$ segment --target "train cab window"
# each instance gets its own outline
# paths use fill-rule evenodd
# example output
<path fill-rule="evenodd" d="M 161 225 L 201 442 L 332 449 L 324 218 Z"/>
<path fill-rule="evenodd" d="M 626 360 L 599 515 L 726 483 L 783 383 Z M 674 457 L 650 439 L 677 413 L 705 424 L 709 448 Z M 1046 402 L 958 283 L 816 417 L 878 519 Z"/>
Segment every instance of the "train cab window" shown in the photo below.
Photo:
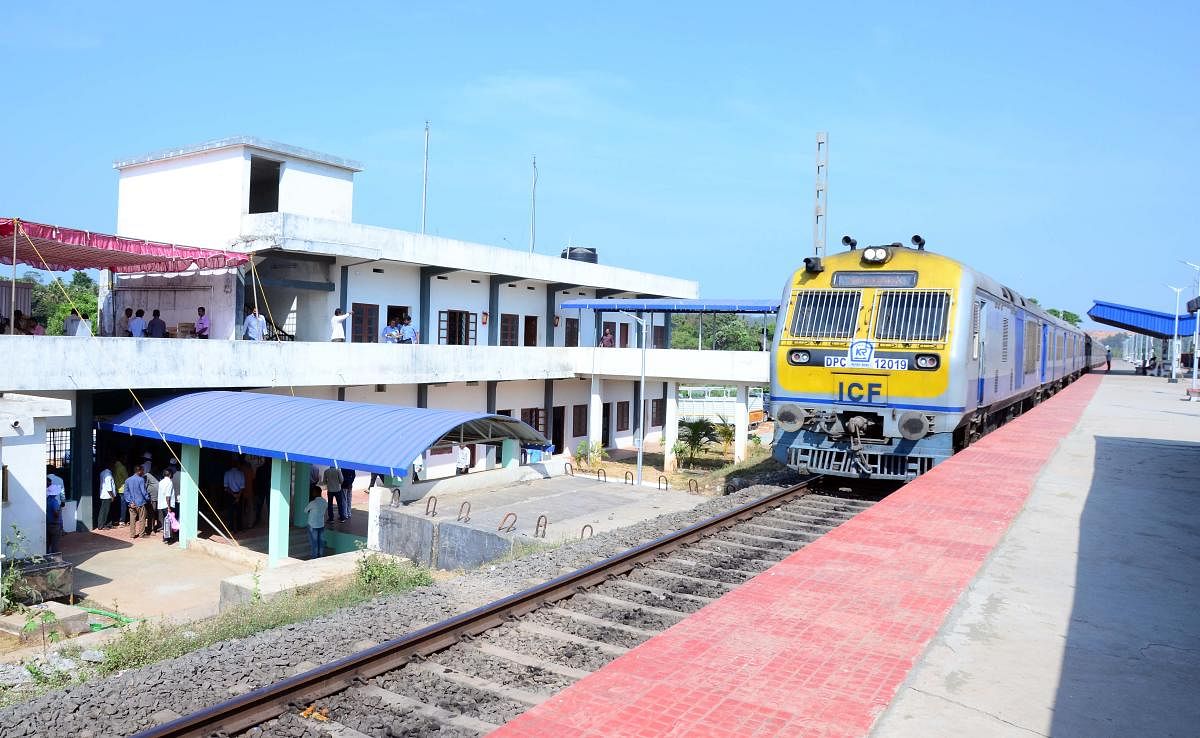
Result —
<path fill-rule="evenodd" d="M 888 340 L 904 342 L 919 341 L 942 341 L 947 337 L 950 295 L 948 290 L 896 290 L 877 292 L 874 314 L 875 318 L 874 337 L 878 340 Z"/>
<path fill-rule="evenodd" d="M 853 336 L 857 325 L 861 300 L 861 290 L 817 290 L 802 290 L 796 297 L 796 304 L 791 325 L 791 332 L 794 337 L 813 339 L 847 339 Z"/>

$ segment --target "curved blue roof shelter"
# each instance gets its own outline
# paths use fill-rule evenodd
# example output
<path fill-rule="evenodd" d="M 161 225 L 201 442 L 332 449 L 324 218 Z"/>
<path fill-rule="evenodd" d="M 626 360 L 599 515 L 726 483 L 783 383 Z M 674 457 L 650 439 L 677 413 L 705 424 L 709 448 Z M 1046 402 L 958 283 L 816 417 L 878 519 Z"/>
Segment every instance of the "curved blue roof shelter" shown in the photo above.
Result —
<path fill-rule="evenodd" d="M 535 429 L 520 420 L 501 415 L 307 398 L 250 392 L 204 391 L 173 397 L 141 409 L 133 409 L 112 420 L 98 423 L 100 429 L 215 449 L 405 477 L 413 459 L 440 440 L 477 443 L 513 438 L 530 444 L 549 445 L 549 441 Z"/>
<path fill-rule="evenodd" d="M 1094 321 L 1137 333 L 1163 339 L 1170 339 L 1175 329 L 1176 315 L 1142 308 L 1128 306 L 1102 301 L 1095 301 L 1093 306 L 1086 315 Z M 1198 317 L 1193 314 L 1182 314 L 1178 316 L 1179 336 L 1192 336 L 1195 328 L 1194 322 Z"/>
<path fill-rule="evenodd" d="M 633 311 L 675 313 L 699 313 L 703 312 L 722 313 L 746 313 L 769 314 L 779 312 L 779 299 L 716 299 L 696 300 L 665 298 L 621 298 L 619 299 L 571 300 L 563 302 L 560 307 L 566 309 L 589 309 L 599 311 Z"/>

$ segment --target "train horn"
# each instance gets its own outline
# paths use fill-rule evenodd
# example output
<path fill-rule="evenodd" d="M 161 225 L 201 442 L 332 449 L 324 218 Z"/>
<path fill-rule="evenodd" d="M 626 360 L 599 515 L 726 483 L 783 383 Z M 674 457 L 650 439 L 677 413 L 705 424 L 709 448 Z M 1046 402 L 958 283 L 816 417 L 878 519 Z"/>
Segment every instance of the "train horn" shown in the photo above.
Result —
<path fill-rule="evenodd" d="M 918 234 L 911 237 L 911 243 L 919 250 L 924 250 L 925 243 L 925 239 Z"/>
<path fill-rule="evenodd" d="M 848 235 L 844 235 L 841 240 L 842 244 L 847 247 L 851 250 L 855 250 L 857 244 L 857 240 Z"/>

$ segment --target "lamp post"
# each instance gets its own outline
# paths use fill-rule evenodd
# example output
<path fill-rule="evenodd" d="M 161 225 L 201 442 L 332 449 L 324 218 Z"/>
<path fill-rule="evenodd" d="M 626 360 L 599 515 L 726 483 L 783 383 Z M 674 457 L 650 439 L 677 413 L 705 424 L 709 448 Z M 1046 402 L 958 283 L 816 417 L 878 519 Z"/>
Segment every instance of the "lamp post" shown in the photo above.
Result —
<path fill-rule="evenodd" d="M 1170 383 L 1177 383 L 1178 359 L 1179 340 L 1178 335 L 1179 307 L 1180 295 L 1184 288 L 1166 285 L 1170 289 L 1174 291 L 1176 296 L 1176 303 L 1174 317 L 1174 327 L 1171 342 L 1171 376 L 1169 380 Z"/>
<path fill-rule="evenodd" d="M 1197 345 L 1200 341 L 1200 310 L 1193 314 L 1193 340 L 1192 349 L 1193 359 L 1192 366 L 1191 389 L 1193 397 L 1200 391 L 1198 376 L 1200 368 L 1200 350 Z M 1182 262 L 1197 272 L 1196 279 L 1196 290 L 1197 302 L 1200 303 L 1200 265 L 1187 261 Z"/>
<path fill-rule="evenodd" d="M 648 340 L 647 321 L 643 318 L 624 311 L 617 311 L 637 321 L 642 332 L 641 349 L 642 353 L 641 360 L 640 389 L 639 398 L 637 435 L 638 439 L 636 469 L 636 484 L 641 487 L 643 474 L 643 456 L 645 432 L 645 391 L 646 363 Z"/>

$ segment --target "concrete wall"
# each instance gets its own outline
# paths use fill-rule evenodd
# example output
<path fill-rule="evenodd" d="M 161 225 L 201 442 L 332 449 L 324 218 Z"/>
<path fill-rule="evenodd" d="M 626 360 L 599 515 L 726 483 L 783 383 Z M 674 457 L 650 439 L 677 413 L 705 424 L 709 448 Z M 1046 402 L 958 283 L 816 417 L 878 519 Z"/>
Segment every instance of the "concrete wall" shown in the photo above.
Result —
<path fill-rule="evenodd" d="M 237 240 L 241 232 L 241 217 L 248 209 L 249 162 L 241 149 L 233 148 L 204 152 L 169 160 L 156 161 L 120 170 L 118 187 L 117 234 L 125 236 L 210 248 L 224 248 Z"/>
<path fill-rule="evenodd" d="M 330 337 L 329 317 L 339 304 L 336 292 L 305 288 L 297 284 L 285 285 L 277 283 L 264 285 L 266 299 L 260 301 L 260 311 L 264 316 L 270 314 L 276 323 L 299 341 L 328 341 Z M 256 266 L 258 277 L 267 282 L 289 281 L 295 283 L 331 284 L 337 286 L 340 272 L 335 265 L 297 259 L 271 254 Z M 248 277 L 247 290 L 252 288 Z"/>
<path fill-rule="evenodd" d="M 288 158 L 273 152 L 260 152 L 255 149 L 248 149 L 249 155 L 257 155 L 274 160 L 282 160 L 279 190 L 279 212 L 299 214 L 319 218 L 350 222 L 352 218 L 353 190 L 353 173 L 345 169 L 311 161 Z M 240 212 L 247 213 L 247 207 Z"/>
<path fill-rule="evenodd" d="M 0 462 L 8 471 L 8 501 L 0 505 L 0 546 L 6 555 L 20 556 L 44 554 L 46 547 L 46 461 L 44 441 L 46 421 L 37 417 L 30 427 L 24 427 L 15 435 L 0 438 Z"/>
<path fill-rule="evenodd" d="M 436 344 L 438 340 L 439 319 L 438 313 L 442 310 L 457 310 L 477 313 L 476 332 L 476 345 L 485 346 L 488 327 L 482 324 L 482 313 L 488 311 L 489 301 L 488 275 L 476 272 L 456 272 L 432 278 L 430 282 L 430 307 L 429 326 L 430 336 L 426 337 L 422 336 L 422 340 Z M 414 311 L 414 327 L 419 328 L 419 316 Z"/>
<path fill-rule="evenodd" d="M 414 319 L 414 327 L 419 328 L 418 312 L 419 308 L 420 270 L 417 266 L 388 262 L 371 262 L 348 267 L 347 307 L 357 302 L 378 305 L 376 317 L 378 329 L 373 337 L 373 342 L 379 342 L 381 333 L 386 324 L 388 306 L 407 306 Z M 340 304 L 340 275 L 335 281 L 338 291 L 323 316 L 323 334 L 318 340 L 329 340 L 330 334 L 329 320 L 332 315 L 332 307 Z M 351 340 L 350 331 L 347 329 L 347 339 Z M 340 272 L 340 267 L 335 267 L 335 272 Z"/>

